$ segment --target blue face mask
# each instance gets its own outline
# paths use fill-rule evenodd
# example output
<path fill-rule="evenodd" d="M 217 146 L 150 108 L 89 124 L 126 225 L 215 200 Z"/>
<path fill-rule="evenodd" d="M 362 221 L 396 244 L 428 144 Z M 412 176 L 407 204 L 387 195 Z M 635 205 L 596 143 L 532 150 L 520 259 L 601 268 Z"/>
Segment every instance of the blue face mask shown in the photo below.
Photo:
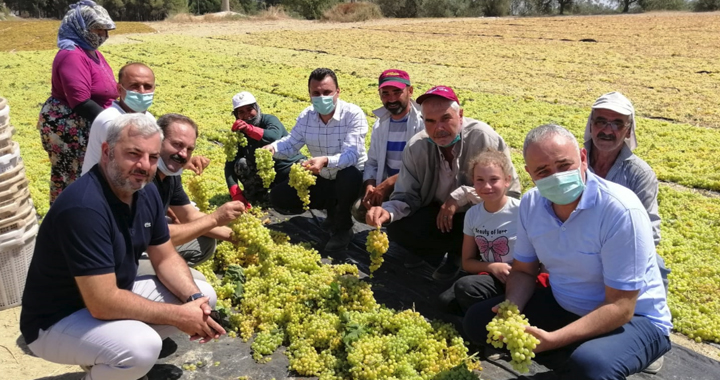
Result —
<path fill-rule="evenodd" d="M 451 146 L 457 143 L 461 139 L 460 134 L 457 134 L 453 141 L 445 145 L 438 145 L 432 138 L 428 137 L 427 140 L 431 142 L 433 144 L 438 146 L 442 148 L 446 148 Z"/>
<path fill-rule="evenodd" d="M 334 95 L 332 96 L 325 96 L 311 97 L 311 101 L 314 109 L 317 112 L 321 115 L 327 115 L 331 113 L 335 108 L 334 99 Z"/>
<path fill-rule="evenodd" d="M 145 94 L 132 91 L 125 89 L 126 95 L 123 100 L 126 105 L 131 109 L 136 112 L 145 112 L 152 105 L 154 96 L 154 92 Z"/>
<path fill-rule="evenodd" d="M 543 197 L 558 205 L 566 205 L 571 203 L 578 199 L 586 187 L 581 176 L 580 167 L 579 169 L 556 173 L 548 177 L 535 181 L 536 186 Z"/>

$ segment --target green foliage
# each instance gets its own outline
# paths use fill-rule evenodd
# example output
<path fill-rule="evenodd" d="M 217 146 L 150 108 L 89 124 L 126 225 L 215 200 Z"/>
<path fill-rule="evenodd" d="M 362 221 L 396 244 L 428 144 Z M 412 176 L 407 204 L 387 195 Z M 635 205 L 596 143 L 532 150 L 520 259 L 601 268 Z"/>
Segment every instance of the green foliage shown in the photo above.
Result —
<path fill-rule="evenodd" d="M 419 11 L 419 17 L 454 17 L 462 15 L 465 13 L 469 3 L 468 0 L 422 0 Z"/>
<path fill-rule="evenodd" d="M 639 0 L 638 4 L 642 9 L 644 11 L 669 10 L 688 10 L 688 3 L 684 0 Z"/>
<path fill-rule="evenodd" d="M 322 19 L 335 22 L 356 22 L 382 18 L 383 14 L 379 6 L 376 4 L 368 2 L 357 2 L 353 3 L 342 3 L 338 4 L 324 12 Z"/>
<path fill-rule="evenodd" d="M 697 12 L 707 12 L 720 10 L 720 0 L 696 0 L 692 5 L 692 9 Z"/>
<path fill-rule="evenodd" d="M 327 10 L 339 2 L 339 0 L 282 0 L 281 4 L 287 9 L 298 14 L 307 19 L 319 19 L 323 14 Z"/>
<path fill-rule="evenodd" d="M 474 9 L 480 9 L 480 14 L 476 16 L 482 15 L 489 17 L 500 17 L 509 15 L 511 12 L 511 0 L 481 0 L 477 2 L 478 3 L 473 2 L 471 7 L 469 7 L 469 13 Z M 466 14 L 465 16 L 475 16 L 477 15 L 471 14 Z"/>
<path fill-rule="evenodd" d="M 400 18 L 412 18 L 417 17 L 419 7 L 421 0 L 373 0 L 380 8 L 385 17 Z"/>

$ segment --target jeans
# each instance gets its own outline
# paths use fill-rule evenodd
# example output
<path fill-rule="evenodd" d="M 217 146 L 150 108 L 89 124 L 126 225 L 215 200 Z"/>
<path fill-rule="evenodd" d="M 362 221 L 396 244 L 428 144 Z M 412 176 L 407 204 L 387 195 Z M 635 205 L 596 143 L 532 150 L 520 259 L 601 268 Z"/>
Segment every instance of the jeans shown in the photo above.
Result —
<path fill-rule="evenodd" d="M 536 356 L 536 361 L 554 370 L 560 380 L 597 380 L 624 379 L 631 374 L 638 373 L 671 349 L 670 339 L 646 317 L 636 315 L 626 324 L 608 333 L 558 349 L 541 353 Z M 535 292 L 522 312 L 526 315 L 530 324 L 549 332 L 557 330 L 579 319 L 578 315 L 568 312 L 557 303 L 550 288 L 536 288 Z M 498 296 L 474 305 L 468 311 L 464 320 L 464 329 L 471 342 L 480 345 L 486 345 L 487 334 L 486 325 L 495 315 L 491 308 L 504 300 L 504 296 Z"/>

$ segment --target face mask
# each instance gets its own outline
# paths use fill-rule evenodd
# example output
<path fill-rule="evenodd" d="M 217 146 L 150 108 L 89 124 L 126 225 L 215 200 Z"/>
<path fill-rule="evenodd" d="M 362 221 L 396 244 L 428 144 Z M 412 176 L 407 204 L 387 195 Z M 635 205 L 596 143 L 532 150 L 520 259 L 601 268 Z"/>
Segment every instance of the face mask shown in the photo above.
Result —
<path fill-rule="evenodd" d="M 91 47 L 95 50 L 99 48 L 107 39 L 108 37 L 98 35 L 98 34 L 89 31 L 87 32 L 86 32 L 84 36 L 86 41 L 90 47 Z"/>
<path fill-rule="evenodd" d="M 320 96 L 316 97 L 311 97 L 312 104 L 315 111 L 322 115 L 328 115 L 333 111 L 335 107 L 334 100 L 334 96 Z"/>
<path fill-rule="evenodd" d="M 160 158 L 159 157 L 157 166 L 158 168 L 164 175 L 169 176 L 178 176 L 182 174 L 183 170 L 182 166 L 178 171 L 174 172 L 170 171 L 171 170 L 167 167 L 162 158 Z"/>
<path fill-rule="evenodd" d="M 582 180 L 580 168 L 574 170 L 557 173 L 545 178 L 535 181 L 535 184 L 542 196 L 554 203 L 560 205 L 567 205 L 577 200 L 585 189 L 585 185 Z"/>
<path fill-rule="evenodd" d="M 154 92 L 144 94 L 132 91 L 125 89 L 126 95 L 123 100 L 126 105 L 131 109 L 136 112 L 145 112 L 152 105 L 154 97 Z"/>
<path fill-rule="evenodd" d="M 457 143 L 461 139 L 460 134 L 457 134 L 454 140 L 449 143 L 445 145 L 438 145 L 433 139 L 428 137 L 427 140 L 436 145 L 442 148 L 446 148 L 451 146 Z"/>

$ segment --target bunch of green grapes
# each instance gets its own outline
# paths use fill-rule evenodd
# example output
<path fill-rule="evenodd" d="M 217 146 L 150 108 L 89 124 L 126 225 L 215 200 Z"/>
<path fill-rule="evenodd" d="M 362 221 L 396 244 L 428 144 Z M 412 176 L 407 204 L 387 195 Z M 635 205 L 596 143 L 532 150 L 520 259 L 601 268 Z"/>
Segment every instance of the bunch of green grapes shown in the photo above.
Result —
<path fill-rule="evenodd" d="M 257 171 L 263 182 L 263 186 L 268 189 L 276 177 L 276 173 L 274 167 L 274 162 L 272 153 L 270 151 L 263 149 L 255 149 L 255 156 Z"/>
<path fill-rule="evenodd" d="M 501 348 L 506 345 L 511 354 L 511 364 L 514 369 L 524 374 L 529 371 L 528 367 L 535 356 L 533 351 L 540 342 L 535 336 L 525 332 L 525 327 L 530 324 L 523 314 L 520 314 L 517 306 L 508 300 L 504 300 L 499 306 L 498 314 L 487 324 L 488 336 L 487 343 L 492 344 L 496 348 Z"/>
<path fill-rule="evenodd" d="M 266 355 L 272 355 L 283 342 L 284 338 L 284 335 L 281 330 L 275 327 L 271 329 L 259 332 L 256 336 L 251 346 L 253 353 L 253 358 L 258 362 L 266 362 L 271 359 Z"/>
<path fill-rule="evenodd" d="M 261 260 L 267 255 L 274 245 L 272 238 L 268 229 L 264 227 L 263 223 L 259 218 L 248 212 L 247 211 L 228 225 L 232 230 L 232 238 L 238 245 L 246 249 L 245 256 L 254 255 L 258 255 Z"/>
<path fill-rule="evenodd" d="M 315 185 L 317 178 L 308 170 L 298 163 L 296 163 L 291 166 L 289 177 L 289 185 L 297 190 L 298 196 L 303 203 L 304 211 L 309 209 L 310 200 L 309 187 Z"/>
<path fill-rule="evenodd" d="M 384 261 L 383 256 L 387 251 L 389 247 L 389 240 L 387 234 L 381 231 L 380 226 L 377 229 L 369 232 L 366 243 L 366 248 L 370 255 L 371 260 L 370 269 L 371 274 L 377 270 L 381 266 Z"/>
<path fill-rule="evenodd" d="M 226 161 L 233 161 L 237 155 L 238 147 L 246 147 L 248 143 L 247 137 L 241 132 L 226 131 L 218 135 L 213 136 L 211 139 L 215 139 L 222 144 L 224 152 L 226 156 Z"/>
<path fill-rule="evenodd" d="M 208 212 L 210 205 L 209 201 L 212 195 L 210 192 L 210 188 L 208 184 L 198 175 L 193 175 L 187 183 L 187 188 L 191 199 L 194 201 L 201 212 Z"/>

